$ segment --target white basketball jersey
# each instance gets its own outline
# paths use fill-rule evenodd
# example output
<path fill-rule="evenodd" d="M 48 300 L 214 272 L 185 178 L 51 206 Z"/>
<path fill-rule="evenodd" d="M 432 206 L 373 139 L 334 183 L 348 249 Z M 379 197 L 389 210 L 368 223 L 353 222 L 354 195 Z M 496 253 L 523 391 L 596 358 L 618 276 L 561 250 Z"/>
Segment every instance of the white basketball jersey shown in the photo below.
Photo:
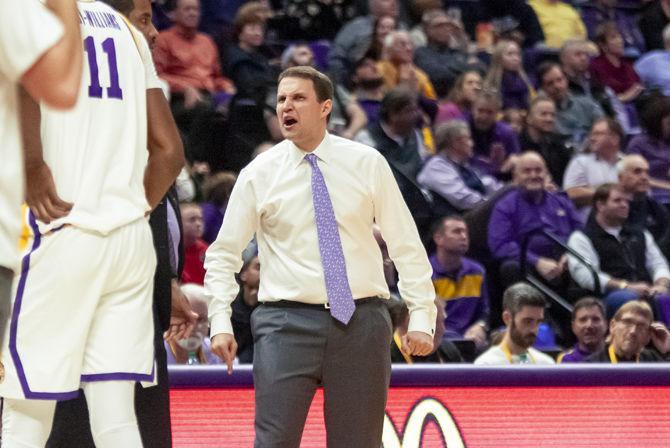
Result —
<path fill-rule="evenodd" d="M 125 21 L 122 15 L 101 2 L 79 0 L 78 4 L 84 51 L 83 77 L 78 102 L 73 110 L 65 112 L 56 111 L 42 105 L 42 138 L 44 159 L 51 169 L 59 196 L 75 205 L 69 215 L 48 225 L 39 223 L 42 234 L 65 223 L 104 234 L 144 216 L 149 209 L 143 184 L 143 178 L 148 156 L 147 145 L 147 113 L 146 90 L 156 87 L 157 78 L 147 43 L 141 35 Z"/>

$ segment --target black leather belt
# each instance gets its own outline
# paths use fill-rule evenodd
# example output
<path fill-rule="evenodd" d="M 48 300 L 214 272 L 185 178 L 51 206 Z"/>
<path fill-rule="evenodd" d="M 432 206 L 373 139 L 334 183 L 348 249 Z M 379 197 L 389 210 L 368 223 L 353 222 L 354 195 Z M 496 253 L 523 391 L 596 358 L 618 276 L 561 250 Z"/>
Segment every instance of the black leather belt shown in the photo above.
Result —
<path fill-rule="evenodd" d="M 322 304 L 313 304 L 307 303 L 291 300 L 279 300 L 277 301 L 271 301 L 261 302 L 261 305 L 273 307 L 298 308 L 310 308 L 323 310 L 327 310 L 330 308 L 328 303 Z M 380 302 L 385 299 L 378 297 L 368 297 L 354 300 L 355 305 L 359 306 L 370 303 Z"/>

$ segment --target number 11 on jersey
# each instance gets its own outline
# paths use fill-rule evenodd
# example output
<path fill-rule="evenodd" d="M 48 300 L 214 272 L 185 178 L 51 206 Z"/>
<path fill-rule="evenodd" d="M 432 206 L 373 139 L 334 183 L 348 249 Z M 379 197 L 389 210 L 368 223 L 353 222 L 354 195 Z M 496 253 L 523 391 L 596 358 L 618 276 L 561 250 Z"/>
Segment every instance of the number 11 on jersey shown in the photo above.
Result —
<path fill-rule="evenodd" d="M 117 99 L 123 99 L 123 92 L 120 87 L 119 80 L 116 51 L 114 40 L 111 38 L 107 38 L 102 43 L 102 49 L 107 55 L 109 71 L 110 87 L 106 88 L 108 98 Z M 91 83 L 88 88 L 88 95 L 92 98 L 103 98 L 103 89 L 100 84 L 96 45 L 94 38 L 90 36 L 84 39 L 84 49 L 87 54 Z"/>

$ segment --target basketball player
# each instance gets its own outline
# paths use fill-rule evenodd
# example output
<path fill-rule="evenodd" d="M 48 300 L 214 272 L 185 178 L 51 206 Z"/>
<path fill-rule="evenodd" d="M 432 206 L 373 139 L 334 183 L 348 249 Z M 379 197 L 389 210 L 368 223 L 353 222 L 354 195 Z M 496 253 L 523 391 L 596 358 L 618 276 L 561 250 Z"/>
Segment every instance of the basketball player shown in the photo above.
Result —
<path fill-rule="evenodd" d="M 0 223 L 0 342 L 9 316 L 11 286 L 14 272 L 18 267 L 18 257 L 17 244 L 20 232 L 20 205 L 23 199 L 23 187 L 24 181 L 18 115 L 17 89 L 19 84 L 25 87 L 29 94 L 53 107 L 62 108 L 72 107 L 76 101 L 81 75 L 82 54 L 75 0 L 50 0 L 45 7 L 36 0 L 23 1 L 18 9 L 15 2 L 8 0 L 0 0 L 0 143 Z"/>
<path fill-rule="evenodd" d="M 169 109 L 151 106 L 164 101 L 145 39 L 117 12 L 101 2 L 79 0 L 78 5 L 86 61 L 80 99 L 72 112 L 62 113 L 41 107 L 43 159 L 53 176 L 59 197 L 74 205 L 69 213 L 48 223 L 28 217 L 35 236 L 22 262 L 7 341 L 1 353 L 6 375 L 0 386 L 0 395 L 6 398 L 3 413 L 3 446 L 44 446 L 51 427 L 56 401 L 76 396 L 81 383 L 89 405 L 92 435 L 97 447 L 142 447 L 134 410 L 134 382 L 154 380 L 153 327 L 151 300 L 155 259 L 150 228 L 145 216 L 164 195 L 183 165 L 183 154 L 178 136 L 165 132 L 147 133 L 148 110 L 155 110 L 160 119 L 171 120 Z"/>

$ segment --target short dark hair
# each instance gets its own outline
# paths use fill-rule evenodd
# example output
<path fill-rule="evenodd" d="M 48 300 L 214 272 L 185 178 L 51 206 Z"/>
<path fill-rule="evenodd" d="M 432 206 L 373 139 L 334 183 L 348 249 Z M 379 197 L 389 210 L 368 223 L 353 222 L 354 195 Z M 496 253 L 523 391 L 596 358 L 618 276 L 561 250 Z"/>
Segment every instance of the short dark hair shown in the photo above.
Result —
<path fill-rule="evenodd" d="M 381 102 L 379 115 L 381 120 L 387 121 L 392 114 L 397 112 L 417 101 L 418 97 L 414 91 L 407 87 L 399 86 L 388 91 L 384 96 Z"/>
<path fill-rule="evenodd" d="M 547 73 L 557 67 L 562 73 L 564 73 L 563 69 L 560 64 L 555 62 L 547 61 L 540 64 L 537 70 L 537 78 L 540 86 L 542 86 L 545 77 Z"/>
<path fill-rule="evenodd" d="M 327 100 L 332 100 L 333 96 L 333 85 L 330 79 L 324 74 L 312 67 L 306 66 L 297 66 L 295 67 L 291 67 L 285 70 L 279 75 L 278 82 L 279 83 L 285 78 L 297 78 L 309 80 L 313 81 L 314 88 L 318 101 L 321 103 Z"/>
<path fill-rule="evenodd" d="M 593 195 L 592 203 L 595 210 L 597 204 L 607 202 L 610 196 L 611 192 L 615 190 L 620 191 L 624 191 L 622 186 L 616 183 L 606 183 L 597 187 Z"/>
<path fill-rule="evenodd" d="M 473 105 L 480 101 L 484 101 L 490 104 L 493 104 L 498 110 L 502 109 L 503 104 L 501 96 L 499 92 L 495 89 L 485 88 L 477 92 L 473 101 Z"/>
<path fill-rule="evenodd" d="M 135 5 L 134 0 L 101 0 L 102 2 L 107 4 L 125 16 L 129 16 L 131 12 L 135 9 Z"/>
<path fill-rule="evenodd" d="M 546 300 L 543 295 L 539 290 L 527 283 L 523 282 L 519 282 L 512 285 L 505 290 L 503 294 L 503 310 L 510 312 L 513 317 L 525 306 L 534 307 L 546 308 L 547 304 Z"/>
<path fill-rule="evenodd" d="M 433 225 L 431 229 L 431 235 L 434 236 L 438 233 L 443 232 L 447 221 L 456 221 L 465 223 L 467 226 L 467 223 L 463 216 L 455 214 L 450 214 L 442 217 L 434 221 Z"/>
<path fill-rule="evenodd" d="M 626 136 L 622 126 L 618 121 L 612 118 L 608 117 L 600 117 L 594 121 L 592 127 L 601 122 L 605 122 L 607 124 L 609 131 L 615 133 L 619 137 L 621 144 L 624 144 Z"/>
<path fill-rule="evenodd" d="M 572 322 L 576 319 L 577 312 L 581 309 L 597 307 L 604 320 L 606 317 L 605 309 L 601 300 L 597 298 L 593 297 L 583 297 L 577 301 L 574 305 L 571 317 Z"/>

